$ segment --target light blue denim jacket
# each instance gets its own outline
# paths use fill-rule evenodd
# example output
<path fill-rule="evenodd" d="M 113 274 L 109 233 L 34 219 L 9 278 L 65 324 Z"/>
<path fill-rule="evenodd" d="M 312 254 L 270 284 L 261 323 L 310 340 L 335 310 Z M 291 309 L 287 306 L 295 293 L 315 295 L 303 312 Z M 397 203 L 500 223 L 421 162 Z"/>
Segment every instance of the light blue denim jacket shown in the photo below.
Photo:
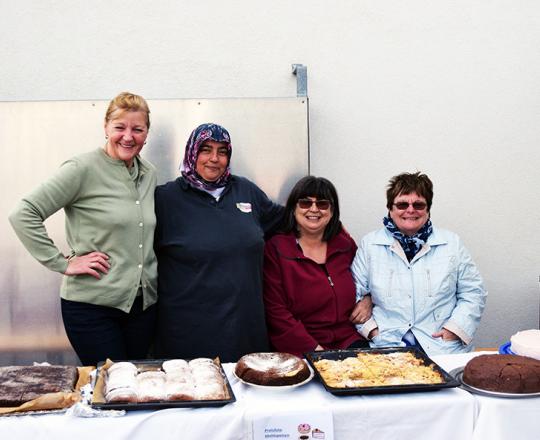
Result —
<path fill-rule="evenodd" d="M 434 227 L 425 245 L 409 263 L 400 244 L 385 227 L 373 232 L 363 238 L 351 268 L 356 284 L 357 300 L 361 300 L 367 293 L 371 294 L 373 302 L 372 318 L 364 324 L 356 327 L 366 337 L 372 329 L 378 327 L 379 333 L 370 343 L 372 347 L 403 346 L 402 338 L 410 330 L 428 355 L 463 352 L 471 351 L 470 343 L 477 329 L 485 304 L 487 294 L 480 275 L 469 253 L 455 233 Z M 431 336 L 435 332 L 440 331 L 442 326 L 459 336 L 462 340 L 446 341 Z"/>

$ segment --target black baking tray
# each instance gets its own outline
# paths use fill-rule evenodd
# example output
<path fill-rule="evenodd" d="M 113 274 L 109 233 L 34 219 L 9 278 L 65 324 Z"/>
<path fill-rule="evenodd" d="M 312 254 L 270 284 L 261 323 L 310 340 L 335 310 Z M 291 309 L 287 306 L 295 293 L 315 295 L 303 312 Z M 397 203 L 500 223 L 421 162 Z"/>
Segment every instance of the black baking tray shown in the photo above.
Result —
<path fill-rule="evenodd" d="M 165 401 L 138 403 L 116 403 L 96 402 L 92 401 L 91 405 L 93 408 L 109 410 L 158 410 L 167 408 L 204 407 L 219 407 L 237 401 L 221 363 L 217 360 L 213 361 L 219 369 L 224 379 L 224 382 L 229 395 L 229 399 L 215 400 L 197 400 L 175 401 Z M 160 360 L 129 360 L 138 367 L 144 369 L 145 367 L 150 369 L 159 367 L 168 359 Z M 97 366 L 97 377 L 99 377 L 102 368 L 105 362 L 100 362 Z M 189 358 L 184 360 L 189 362 Z"/>
<path fill-rule="evenodd" d="M 335 395 L 356 395 L 373 394 L 396 393 L 428 391 L 433 391 L 445 388 L 450 388 L 457 387 L 461 384 L 457 380 L 434 362 L 422 351 L 416 348 L 410 347 L 393 347 L 395 348 L 365 349 L 337 350 L 316 351 L 305 353 L 305 357 L 315 372 L 318 378 L 322 383 L 327 391 Z M 364 352 L 380 354 L 386 354 L 398 352 L 411 352 L 416 357 L 422 360 L 425 366 L 433 365 L 434 370 L 438 372 L 442 375 L 444 382 L 437 384 L 418 384 L 396 385 L 369 387 L 337 388 L 328 386 L 315 366 L 314 362 L 324 359 L 333 360 L 342 360 L 349 357 L 355 357 L 360 352 Z"/>

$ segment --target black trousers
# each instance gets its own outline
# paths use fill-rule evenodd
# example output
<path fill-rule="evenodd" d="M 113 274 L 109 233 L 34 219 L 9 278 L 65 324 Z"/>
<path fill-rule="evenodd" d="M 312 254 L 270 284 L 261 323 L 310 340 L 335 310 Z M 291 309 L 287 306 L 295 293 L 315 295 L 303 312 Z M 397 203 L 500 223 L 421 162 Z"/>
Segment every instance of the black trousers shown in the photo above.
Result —
<path fill-rule="evenodd" d="M 138 296 L 128 314 L 115 308 L 61 299 L 61 307 L 64 326 L 69 340 L 83 366 L 92 366 L 108 358 L 112 360 L 134 360 L 146 358 L 154 336 L 156 313 L 156 305 L 151 306 L 143 311 L 142 306 L 142 296 Z"/>

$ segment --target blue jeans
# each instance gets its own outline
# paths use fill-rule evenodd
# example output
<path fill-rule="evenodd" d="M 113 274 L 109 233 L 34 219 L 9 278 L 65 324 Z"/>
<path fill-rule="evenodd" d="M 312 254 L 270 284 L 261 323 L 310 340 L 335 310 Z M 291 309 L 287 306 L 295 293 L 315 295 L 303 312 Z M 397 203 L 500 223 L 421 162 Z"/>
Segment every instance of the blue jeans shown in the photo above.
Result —
<path fill-rule="evenodd" d="M 146 358 L 154 335 L 156 314 L 156 306 L 153 305 L 142 311 L 142 296 L 138 296 L 128 314 L 115 308 L 61 299 L 61 307 L 64 326 L 69 340 L 83 366 L 94 366 L 108 358 L 112 360 L 134 360 Z"/>

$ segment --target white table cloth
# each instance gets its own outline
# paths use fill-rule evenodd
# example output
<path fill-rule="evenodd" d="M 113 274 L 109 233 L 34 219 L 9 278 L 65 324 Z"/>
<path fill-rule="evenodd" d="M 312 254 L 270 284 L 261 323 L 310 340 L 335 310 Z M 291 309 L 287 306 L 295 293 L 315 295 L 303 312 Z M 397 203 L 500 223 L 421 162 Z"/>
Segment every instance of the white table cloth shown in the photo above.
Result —
<path fill-rule="evenodd" d="M 510 439 L 521 440 L 540 440 L 540 397 L 514 399 L 490 397 L 473 394 L 475 401 L 475 411 L 473 440 L 506 440 Z M 447 371 L 463 366 L 472 358 L 481 354 L 495 354 L 495 352 L 477 352 L 468 354 L 435 356 L 432 359 Z"/>
<path fill-rule="evenodd" d="M 292 410 L 316 408 L 329 408 L 333 413 L 335 440 L 371 439 L 428 440 L 485 439 L 512 438 L 537 440 L 540 436 L 540 399 L 507 400 L 489 398 L 473 395 L 461 389 L 446 389 L 430 392 L 382 395 L 338 397 L 327 393 L 317 380 L 289 391 L 267 391 L 247 386 L 236 381 L 232 375 L 233 364 L 226 364 L 225 368 L 238 402 L 220 408 L 168 409 L 157 411 L 133 411 L 123 417 L 86 419 L 57 415 L 43 415 L 8 417 L 0 417 L 0 439 L 68 439 L 72 440 L 87 439 L 135 439 L 231 440 L 251 438 L 251 422 L 254 416 L 284 413 Z M 475 354 L 440 356 L 433 359 L 448 371 L 464 364 Z"/>

